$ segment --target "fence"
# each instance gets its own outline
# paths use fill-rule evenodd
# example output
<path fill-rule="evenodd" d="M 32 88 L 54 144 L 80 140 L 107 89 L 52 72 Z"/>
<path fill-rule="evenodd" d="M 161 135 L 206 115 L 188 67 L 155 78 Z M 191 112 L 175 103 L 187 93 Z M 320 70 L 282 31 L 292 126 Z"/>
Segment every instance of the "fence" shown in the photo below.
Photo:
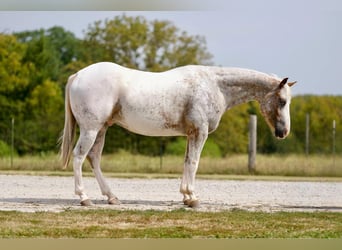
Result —
<path fill-rule="evenodd" d="M 319 131 L 312 129 L 311 126 L 320 122 L 307 113 L 301 127 L 292 127 L 290 135 L 284 140 L 279 140 L 275 139 L 268 127 L 261 123 L 265 123 L 263 118 L 259 117 L 257 129 L 255 144 L 258 152 L 263 154 L 272 153 L 303 153 L 307 155 L 312 154 L 330 154 L 334 156 L 342 153 L 341 122 L 340 120 L 333 120 L 329 121 L 330 125 Z M 43 152 L 58 152 L 58 147 L 57 142 L 63 127 L 63 120 L 58 124 L 51 124 L 47 121 L 23 121 L 13 118 L 0 121 L 0 140 L 4 142 L 10 150 L 11 155 L 18 153 L 19 155 L 26 154 L 35 154 Z M 157 156 L 162 155 L 166 147 L 176 139 L 172 138 L 164 138 L 146 137 L 133 134 L 119 127 L 113 127 L 107 132 L 105 149 L 107 153 L 114 152 L 119 149 L 123 149 L 129 152 Z M 251 152 L 251 148 L 248 148 L 248 130 L 237 132 L 246 138 L 246 151 L 236 152 L 234 153 L 244 153 Z M 235 144 L 230 138 L 217 138 L 222 143 Z M 0 149 L 0 156 L 6 154 Z M 265 147 L 267 150 L 272 149 L 272 151 L 265 151 Z M 185 154 L 181 150 L 180 155 Z M 228 151 L 228 155 L 233 153 Z"/>
<path fill-rule="evenodd" d="M 256 172 L 256 163 L 257 141 L 257 116 L 255 115 L 250 115 L 249 128 L 249 133 L 248 156 L 248 167 L 249 173 L 253 174 L 254 173 Z M 336 150 L 336 120 L 332 120 L 332 124 L 331 129 L 329 132 L 329 128 L 327 128 L 328 133 L 330 132 L 331 134 L 331 154 L 333 158 L 333 166 L 335 166 Z M 310 153 L 310 115 L 308 112 L 305 117 L 306 117 L 305 122 L 305 154 L 308 156 Z"/>

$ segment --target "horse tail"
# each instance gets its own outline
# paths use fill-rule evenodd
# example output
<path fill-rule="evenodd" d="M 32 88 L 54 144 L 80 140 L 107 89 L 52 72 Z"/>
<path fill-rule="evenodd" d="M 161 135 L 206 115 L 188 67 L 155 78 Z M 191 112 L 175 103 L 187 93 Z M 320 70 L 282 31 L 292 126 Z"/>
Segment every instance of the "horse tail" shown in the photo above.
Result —
<path fill-rule="evenodd" d="M 72 112 L 70 105 L 70 95 L 69 90 L 72 83 L 76 76 L 76 74 L 69 76 L 65 91 L 65 122 L 64 126 L 63 133 L 59 141 L 61 142 L 60 153 L 61 158 L 63 166 L 63 169 L 67 168 L 67 167 L 69 163 L 73 148 L 74 140 L 76 132 L 76 120 Z"/>

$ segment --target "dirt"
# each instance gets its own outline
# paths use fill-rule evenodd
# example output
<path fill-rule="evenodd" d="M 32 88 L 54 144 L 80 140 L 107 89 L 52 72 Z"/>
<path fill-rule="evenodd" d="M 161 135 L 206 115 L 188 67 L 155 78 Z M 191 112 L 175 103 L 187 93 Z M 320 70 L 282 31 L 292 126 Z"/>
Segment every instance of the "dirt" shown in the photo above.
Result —
<path fill-rule="evenodd" d="M 72 209 L 106 209 L 129 210 L 163 210 L 168 211 L 182 208 L 189 209 L 182 204 L 182 197 L 179 191 L 180 179 L 134 179 L 106 178 L 113 191 L 121 201 L 122 205 L 107 205 L 106 197 L 102 196 L 94 177 L 84 178 L 86 191 L 95 205 L 90 207 L 81 207 L 78 198 L 74 193 L 74 186 L 73 177 L 24 176 L 20 175 L 0 175 L 0 211 L 14 211 L 31 212 L 44 211 L 59 212 Z M 280 181 L 241 181 L 219 180 L 197 180 L 196 185 L 197 192 L 201 201 L 201 206 L 195 210 L 215 212 L 219 211 L 239 209 L 251 211 L 264 211 L 268 212 L 285 211 L 323 211 L 342 212 L 342 182 L 302 182 Z"/>

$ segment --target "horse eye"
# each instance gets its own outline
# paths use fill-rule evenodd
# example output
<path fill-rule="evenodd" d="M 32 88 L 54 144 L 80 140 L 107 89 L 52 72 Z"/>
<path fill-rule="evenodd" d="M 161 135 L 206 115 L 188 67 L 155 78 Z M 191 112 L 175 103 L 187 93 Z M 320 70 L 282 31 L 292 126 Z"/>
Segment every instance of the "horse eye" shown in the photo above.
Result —
<path fill-rule="evenodd" d="M 280 107 L 284 107 L 286 104 L 286 100 L 280 99 L 279 100 L 279 105 Z"/>

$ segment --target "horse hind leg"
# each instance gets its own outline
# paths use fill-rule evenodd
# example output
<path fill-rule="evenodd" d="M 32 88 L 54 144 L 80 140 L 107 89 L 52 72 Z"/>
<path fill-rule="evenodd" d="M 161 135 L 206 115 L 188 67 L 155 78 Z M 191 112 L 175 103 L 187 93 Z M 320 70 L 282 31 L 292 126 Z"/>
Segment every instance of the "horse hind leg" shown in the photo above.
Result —
<path fill-rule="evenodd" d="M 73 158 L 73 166 L 75 185 L 75 194 L 80 196 L 81 201 L 81 205 L 86 206 L 92 205 L 91 201 L 90 200 L 85 192 L 84 187 L 82 176 L 82 166 L 85 159 L 89 151 L 92 147 L 94 143 L 97 136 L 98 131 L 96 130 L 85 130 L 81 128 L 80 131 L 80 136 L 74 149 L 73 152 L 74 157 Z"/>
<path fill-rule="evenodd" d="M 107 196 L 108 198 L 108 203 L 113 205 L 117 205 L 121 203 L 118 199 L 111 191 L 103 176 L 100 166 L 101 156 L 103 149 L 105 139 L 105 135 L 107 128 L 105 125 L 98 133 L 94 144 L 89 152 L 87 157 L 90 163 L 94 173 L 96 179 L 100 187 L 102 194 Z"/>

